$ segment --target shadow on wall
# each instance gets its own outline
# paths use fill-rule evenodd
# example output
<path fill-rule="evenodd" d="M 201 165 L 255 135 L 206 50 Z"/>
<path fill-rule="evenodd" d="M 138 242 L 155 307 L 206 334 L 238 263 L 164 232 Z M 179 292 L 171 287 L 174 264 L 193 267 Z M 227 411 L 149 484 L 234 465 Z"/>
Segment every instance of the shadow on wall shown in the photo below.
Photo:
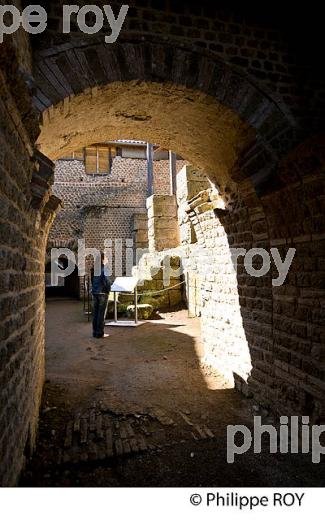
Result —
<path fill-rule="evenodd" d="M 325 181 L 322 172 L 325 166 L 325 147 L 323 138 L 316 138 L 296 148 L 279 166 L 279 178 L 283 180 L 283 187 L 258 198 L 252 187 L 242 182 L 239 192 L 233 194 L 225 212 L 216 209 L 213 222 L 215 241 L 214 257 L 217 264 L 224 265 L 223 254 L 227 254 L 230 262 L 230 248 L 262 248 L 269 252 L 271 247 L 276 248 L 284 261 L 289 248 L 294 248 L 296 252 L 283 285 L 275 286 L 271 282 L 278 277 L 278 271 L 272 259 L 270 272 L 260 277 L 253 277 L 247 274 L 242 256 L 222 273 L 215 272 L 216 280 L 213 285 L 211 299 L 215 301 L 215 334 L 219 340 L 211 340 L 211 332 L 205 339 L 209 355 L 217 360 L 220 353 L 225 353 L 233 371 L 236 386 L 247 395 L 253 395 L 258 402 L 280 415 L 308 415 L 312 422 L 321 423 L 325 420 L 324 397 L 325 366 L 324 345 L 324 313 L 325 289 L 324 258 L 325 243 L 324 226 L 324 205 Z M 261 266 L 261 257 L 253 257 L 253 267 L 258 270 Z M 231 318 L 226 319 L 229 297 L 235 309 L 231 311 Z M 252 369 L 246 372 L 247 352 L 249 352 Z M 236 289 L 230 271 L 236 272 Z M 204 227 L 204 215 L 200 225 Z"/>

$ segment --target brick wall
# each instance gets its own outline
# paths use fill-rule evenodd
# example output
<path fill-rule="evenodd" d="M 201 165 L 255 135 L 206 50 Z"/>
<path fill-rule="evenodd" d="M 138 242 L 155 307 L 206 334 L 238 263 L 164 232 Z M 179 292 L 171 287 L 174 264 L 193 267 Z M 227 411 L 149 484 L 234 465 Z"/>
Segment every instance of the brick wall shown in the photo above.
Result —
<path fill-rule="evenodd" d="M 158 44 L 162 41 L 173 49 L 174 53 L 169 53 L 169 69 L 175 68 L 180 57 L 180 48 L 185 46 L 200 53 L 212 55 L 222 63 L 227 63 L 260 85 L 284 111 L 291 112 L 291 116 L 301 124 L 314 129 L 318 128 L 324 116 L 324 103 L 319 95 L 323 89 L 313 68 L 321 57 L 320 50 L 310 37 L 306 37 L 297 50 L 297 44 L 308 25 L 312 23 L 315 33 L 321 31 L 321 26 L 315 27 L 317 17 L 316 12 L 296 5 L 295 14 L 295 24 L 292 23 L 292 11 L 284 6 L 265 9 L 263 5 L 257 6 L 228 2 L 217 3 L 205 0 L 199 3 L 191 0 L 180 2 L 170 2 L 166 0 L 133 0 L 129 2 L 130 8 L 118 41 L 125 43 L 144 40 Z M 50 2 L 48 30 L 38 40 L 38 49 L 46 49 L 55 44 L 67 43 L 72 47 L 80 47 L 78 40 L 80 33 L 75 23 L 72 24 L 72 31 L 70 35 L 62 36 L 60 29 L 62 21 L 62 0 Z M 83 63 L 91 61 L 89 66 L 90 76 L 100 84 L 106 64 L 105 55 L 105 43 L 102 48 L 104 33 L 100 32 L 93 39 L 98 49 L 98 55 L 95 46 L 87 48 L 78 48 Z M 65 78 L 65 88 L 69 90 L 68 94 L 79 92 L 84 82 L 76 77 L 79 71 L 78 59 L 74 63 L 75 77 L 68 72 L 71 55 L 66 58 L 62 56 L 57 60 L 54 51 L 54 60 L 40 53 L 35 57 L 39 63 L 44 58 L 51 69 L 56 70 Z M 47 84 L 41 69 L 38 73 L 43 96 L 39 101 L 45 105 L 54 93 Z M 132 54 L 133 68 L 140 70 L 141 51 Z M 128 59 L 128 46 L 118 54 L 122 62 Z M 195 60 L 183 61 L 184 72 L 195 65 Z M 111 2 L 112 8 L 118 12 L 120 6 L 119 2 Z M 104 1 L 98 1 L 96 5 L 104 4 Z M 132 76 L 132 68 L 127 71 Z M 59 101 L 57 92 L 55 103 Z M 158 51 L 157 56 L 158 63 L 160 57 Z M 99 64 L 102 71 L 96 69 Z"/>
<path fill-rule="evenodd" d="M 20 472 L 23 466 L 26 454 L 34 447 L 37 428 L 38 417 L 44 374 L 44 259 L 47 234 L 56 206 L 55 200 L 50 198 L 49 187 L 51 179 L 40 178 L 37 170 L 39 166 L 34 157 L 33 138 L 38 129 L 33 126 L 32 114 L 26 125 L 22 124 L 22 117 L 26 112 L 30 99 L 26 85 L 22 82 L 13 66 L 18 61 L 13 60 L 12 49 L 7 49 L 10 62 L 6 69 L 0 69 L 0 241 L 1 245 L 0 258 L 0 486 L 8 486 L 16 484 Z M 2 54 L 0 50 L 0 61 L 3 66 Z M 9 75 L 5 77 L 4 70 L 8 71 Z M 11 93 L 12 82 L 15 87 Z"/>
<path fill-rule="evenodd" d="M 207 2 L 173 2 L 140 0 L 133 2 L 118 44 L 105 46 L 102 33 L 86 41 L 79 33 L 63 36 L 59 29 L 62 1 L 52 2 L 47 33 L 33 39 L 33 60 L 30 55 L 28 38 L 20 32 L 0 45 L 0 193 L 1 245 L 0 268 L 1 306 L 0 391 L 0 481 L 2 485 L 14 485 L 24 462 L 24 449 L 34 445 L 44 368 L 44 259 L 47 234 L 57 203 L 49 193 L 50 178 L 38 172 L 34 146 L 39 134 L 39 123 L 33 107 L 42 113 L 43 130 L 49 128 L 45 144 L 54 156 L 71 144 L 82 145 L 92 137 L 103 139 L 127 130 L 140 136 L 151 130 L 147 138 L 171 146 L 222 181 L 225 210 L 213 206 L 211 197 L 194 206 L 191 223 L 198 243 L 187 244 L 185 257 L 190 275 L 198 278 L 200 312 L 207 360 L 237 374 L 237 387 L 253 394 L 258 401 L 280 413 L 308 414 L 315 421 L 324 421 L 324 155 L 324 138 L 307 142 L 285 158 L 293 146 L 322 130 L 325 110 L 324 82 L 321 72 L 321 45 L 312 46 L 309 38 L 292 38 L 292 14 L 283 24 L 281 14 L 271 21 L 267 8 L 254 20 L 256 5 L 246 14 L 247 1 L 238 13 Z M 280 288 L 273 288 L 270 275 L 252 280 L 239 264 L 235 280 L 227 247 L 280 247 L 282 253 L 291 244 L 297 251 L 287 282 Z M 112 192 L 125 208 L 124 189 L 118 182 L 105 192 L 96 179 L 93 187 L 80 180 L 74 185 L 60 183 L 57 193 L 66 191 L 71 201 L 81 186 L 87 207 L 99 204 L 107 209 Z M 79 237 L 79 213 L 66 206 L 67 228 L 62 217 L 63 241 Z M 199 271 L 202 259 L 198 244 L 203 245 L 203 261 L 212 267 L 208 277 Z M 304 18 L 314 10 L 302 6 Z M 252 370 L 247 382 L 243 383 L 252 362 Z M 89 125 L 97 115 L 98 127 Z M 36 88 L 30 74 L 33 67 Z"/>
<path fill-rule="evenodd" d="M 78 239 L 84 238 L 86 242 L 86 247 L 94 247 L 103 251 L 105 239 L 112 239 L 112 268 L 115 273 L 115 239 L 122 239 L 122 265 L 118 268 L 124 275 L 126 271 L 126 244 L 125 239 L 133 239 L 133 219 L 135 214 L 146 213 L 147 183 L 147 166 L 145 160 L 116 157 L 113 161 L 111 174 L 106 176 L 94 176 L 86 174 L 83 161 L 75 160 L 62 160 L 56 161 L 53 193 L 63 201 L 64 207 L 58 215 L 50 231 L 48 249 L 52 247 L 70 247 L 75 248 Z M 169 170 L 169 160 L 156 160 L 154 164 L 154 193 L 168 194 L 170 189 Z M 177 169 L 182 167 L 185 161 L 177 161 Z"/>
<path fill-rule="evenodd" d="M 279 414 L 307 414 L 314 421 L 323 421 L 325 416 L 324 403 L 325 377 L 324 339 L 325 278 L 324 263 L 325 238 L 324 229 L 324 212 L 325 190 L 323 173 L 325 164 L 324 140 L 316 140 L 298 148 L 281 166 L 280 176 L 290 176 L 291 186 L 259 199 L 250 185 L 243 183 L 240 190 L 215 196 L 212 189 L 204 189 L 204 176 L 187 167 L 178 173 L 179 219 L 183 246 L 157 255 L 180 255 L 187 285 L 186 290 L 190 313 L 201 317 L 202 336 L 205 349 L 203 362 L 218 368 L 246 394 L 253 395 L 257 402 Z M 229 248 L 264 248 L 277 247 L 283 260 L 289 247 L 296 247 L 296 253 L 284 285 L 277 287 L 272 285 L 272 277 L 277 279 L 277 270 L 273 266 L 270 273 L 258 278 L 248 275 L 243 264 L 243 258 L 239 258 L 236 268 Z M 195 229 L 196 243 L 191 243 L 191 235 L 181 231 L 190 225 Z M 319 158 L 315 161 L 315 148 Z M 195 196 L 196 188 L 202 191 Z M 258 269 L 258 261 L 253 265 Z"/>
<path fill-rule="evenodd" d="M 271 401 L 278 409 L 294 411 L 300 409 L 316 421 L 324 422 L 325 360 L 324 352 L 325 338 L 325 266 L 324 262 L 325 242 L 325 148 L 324 139 L 320 136 L 299 146 L 280 166 L 280 177 L 288 182 L 287 187 L 262 198 L 271 246 L 278 247 L 282 256 L 289 246 L 296 248 L 296 254 L 284 286 L 272 288 L 273 308 L 273 320 L 272 371 L 264 364 L 259 372 L 255 373 L 256 384 L 263 383 L 276 390 L 265 392 L 265 399 Z"/>
<path fill-rule="evenodd" d="M 154 194 L 159 195 L 168 195 L 170 192 L 170 181 L 168 161 L 162 160 L 158 161 L 154 161 Z M 176 160 L 176 171 L 179 171 L 188 162 L 183 160 Z"/>

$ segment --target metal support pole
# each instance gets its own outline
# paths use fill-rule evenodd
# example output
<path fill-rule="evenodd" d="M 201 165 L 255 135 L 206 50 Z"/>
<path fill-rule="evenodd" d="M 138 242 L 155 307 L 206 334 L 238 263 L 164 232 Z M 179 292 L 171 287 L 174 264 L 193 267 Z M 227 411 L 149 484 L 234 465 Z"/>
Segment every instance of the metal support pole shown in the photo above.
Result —
<path fill-rule="evenodd" d="M 109 175 L 111 174 L 112 162 L 112 154 L 111 147 L 109 147 L 108 160 L 108 171 L 109 169 L 108 173 Z"/>
<path fill-rule="evenodd" d="M 169 163 L 170 183 L 170 194 L 175 196 L 176 192 L 176 155 L 173 151 L 169 151 Z"/>
<path fill-rule="evenodd" d="M 116 324 L 117 320 L 117 299 L 116 292 L 114 292 L 114 321 Z"/>
<path fill-rule="evenodd" d="M 109 295 L 108 293 L 108 297 L 105 310 L 104 317 L 104 322 L 106 322 L 107 315 L 109 302 Z"/>
<path fill-rule="evenodd" d="M 87 312 L 87 320 L 89 323 L 90 317 L 90 283 L 89 274 L 87 277 Z"/>
<path fill-rule="evenodd" d="M 154 194 L 153 193 L 153 145 L 149 143 L 147 143 L 147 151 L 146 155 L 147 161 L 147 196 L 149 197 Z"/>
<path fill-rule="evenodd" d="M 83 314 L 87 313 L 86 312 L 86 276 L 84 276 L 83 279 Z"/>
<path fill-rule="evenodd" d="M 137 298 L 137 287 L 135 287 L 134 292 L 134 297 L 135 313 L 135 324 L 139 323 L 138 322 L 138 315 Z"/>

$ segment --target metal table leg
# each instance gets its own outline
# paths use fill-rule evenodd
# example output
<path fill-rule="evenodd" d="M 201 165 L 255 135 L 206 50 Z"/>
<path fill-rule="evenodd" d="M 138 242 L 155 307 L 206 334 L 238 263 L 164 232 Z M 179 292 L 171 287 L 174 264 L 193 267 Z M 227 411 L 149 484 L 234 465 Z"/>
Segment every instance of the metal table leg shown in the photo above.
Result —
<path fill-rule="evenodd" d="M 117 321 L 117 299 L 116 292 L 114 292 L 114 320 L 116 324 Z"/>

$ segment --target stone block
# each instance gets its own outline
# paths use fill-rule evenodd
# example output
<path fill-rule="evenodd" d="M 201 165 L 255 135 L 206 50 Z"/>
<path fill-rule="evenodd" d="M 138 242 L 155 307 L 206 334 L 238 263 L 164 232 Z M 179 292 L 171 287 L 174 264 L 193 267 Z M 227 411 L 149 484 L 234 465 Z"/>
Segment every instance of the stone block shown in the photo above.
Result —
<path fill-rule="evenodd" d="M 150 305 L 156 310 L 165 310 L 169 308 L 170 304 L 169 300 L 168 291 L 155 295 L 142 295 L 140 298 L 140 303 L 143 304 L 145 303 Z"/>
<path fill-rule="evenodd" d="M 152 315 L 154 310 L 151 304 L 138 304 L 137 308 L 138 314 L 138 318 L 141 319 L 147 320 L 148 318 L 149 320 Z M 135 315 L 135 305 L 129 305 L 127 308 L 127 316 L 134 319 Z"/>
<path fill-rule="evenodd" d="M 133 225 L 133 229 L 134 231 L 145 230 L 147 229 L 148 222 L 148 218 L 146 214 L 141 214 L 137 215 L 134 215 Z"/>
<path fill-rule="evenodd" d="M 149 219 L 161 216 L 177 217 L 177 206 L 171 205 L 166 205 L 163 203 L 158 203 L 148 208 L 148 219 Z"/>
<path fill-rule="evenodd" d="M 177 247 L 179 242 L 177 237 L 168 237 L 167 235 L 167 237 L 160 239 L 154 241 L 153 243 L 149 241 L 149 250 L 152 251 L 156 250 L 157 251 L 162 251 L 170 248 Z"/>
<path fill-rule="evenodd" d="M 173 307 L 179 305 L 182 301 L 182 293 L 180 289 L 172 289 L 168 291 L 169 297 L 169 302 L 171 307 Z"/>
<path fill-rule="evenodd" d="M 153 218 L 159 216 L 177 216 L 177 203 L 175 195 L 153 195 L 147 199 L 148 219 Z"/>
<path fill-rule="evenodd" d="M 178 231 L 178 223 L 176 219 L 175 218 L 171 218 L 168 216 L 161 216 L 151 219 L 149 219 L 148 227 L 148 231 L 149 233 L 158 232 L 161 230 L 170 230 L 179 232 Z"/>
<path fill-rule="evenodd" d="M 148 239 L 148 232 L 147 228 L 145 229 L 140 229 L 137 231 L 135 239 L 136 239 L 136 244 L 141 243 L 139 242 L 146 243 L 147 243 Z"/>

